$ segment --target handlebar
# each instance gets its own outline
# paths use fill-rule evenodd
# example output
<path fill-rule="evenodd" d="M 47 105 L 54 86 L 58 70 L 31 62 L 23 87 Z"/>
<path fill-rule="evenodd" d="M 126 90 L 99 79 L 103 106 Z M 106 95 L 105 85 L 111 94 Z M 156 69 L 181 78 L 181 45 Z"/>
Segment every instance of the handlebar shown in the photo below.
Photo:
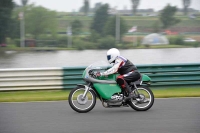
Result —
<path fill-rule="evenodd" d="M 88 71 L 88 77 L 84 79 L 87 81 L 97 83 L 101 83 L 114 84 L 117 82 L 114 80 L 110 81 L 112 80 L 103 80 L 97 79 L 96 73 L 100 72 L 100 71 L 104 69 L 92 69 Z"/>

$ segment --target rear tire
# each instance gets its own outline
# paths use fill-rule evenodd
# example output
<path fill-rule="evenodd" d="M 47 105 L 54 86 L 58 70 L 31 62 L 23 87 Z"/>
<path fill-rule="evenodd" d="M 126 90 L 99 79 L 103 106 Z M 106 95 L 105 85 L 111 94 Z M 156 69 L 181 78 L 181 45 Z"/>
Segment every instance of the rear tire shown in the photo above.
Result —
<path fill-rule="evenodd" d="M 152 91 L 146 86 L 139 86 L 137 90 L 138 90 L 140 96 L 138 98 L 134 98 L 129 101 L 128 102 L 128 103 L 131 107 L 132 108 L 137 111 L 146 111 L 152 107 L 154 103 L 154 95 Z M 137 89 L 133 90 L 133 93 L 137 92 L 136 91 L 136 90 Z"/>
<path fill-rule="evenodd" d="M 87 94 L 86 95 L 85 99 L 81 99 L 83 94 L 84 94 L 85 90 L 85 88 L 83 87 L 78 87 L 74 89 L 70 92 L 68 99 L 69 104 L 74 111 L 81 113 L 86 113 L 90 111 L 95 107 L 96 103 L 96 96 L 93 90 L 89 90 Z M 88 107 L 83 107 L 86 106 Z"/>

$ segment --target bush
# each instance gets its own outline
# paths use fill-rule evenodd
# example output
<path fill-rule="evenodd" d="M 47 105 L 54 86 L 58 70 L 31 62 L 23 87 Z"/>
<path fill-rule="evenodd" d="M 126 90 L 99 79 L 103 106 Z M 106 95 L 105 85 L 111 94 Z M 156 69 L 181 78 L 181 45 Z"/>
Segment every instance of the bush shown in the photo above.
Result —
<path fill-rule="evenodd" d="M 118 43 L 116 47 L 119 49 L 129 49 L 133 48 L 133 43 L 131 43 L 127 42 L 129 43 L 123 43 L 119 44 Z"/>
<path fill-rule="evenodd" d="M 185 42 L 185 45 L 189 46 L 198 47 L 200 46 L 200 42 Z"/>
<path fill-rule="evenodd" d="M 183 42 L 184 37 L 182 36 L 177 36 L 173 37 L 169 37 L 168 40 L 169 38 L 169 43 L 172 44 L 180 45 L 184 45 L 184 40 Z"/>
<path fill-rule="evenodd" d="M 57 42 L 56 37 L 55 37 L 51 35 L 45 34 L 40 35 L 37 39 L 31 39 L 34 38 L 30 36 L 26 38 L 28 39 L 25 40 L 35 40 L 36 42 L 36 46 L 39 47 L 53 47 L 57 46 Z"/>
<path fill-rule="evenodd" d="M 91 34 L 88 38 L 88 40 L 92 42 L 97 43 L 98 39 L 102 38 L 101 37 L 100 34 L 93 30 L 92 29 Z"/>
<path fill-rule="evenodd" d="M 20 39 L 15 39 L 14 42 L 17 47 L 20 47 L 20 43 L 21 43 Z"/>
<path fill-rule="evenodd" d="M 115 47 L 115 41 L 114 37 L 110 36 L 106 36 L 105 38 L 102 38 L 98 40 L 98 48 L 101 49 L 107 49 Z"/>
<path fill-rule="evenodd" d="M 68 37 L 66 36 L 61 36 L 57 38 L 57 46 L 60 47 L 67 47 L 68 45 Z"/>
<path fill-rule="evenodd" d="M 36 40 L 36 46 L 39 47 L 53 47 L 57 46 L 57 41 L 55 40 Z"/>
<path fill-rule="evenodd" d="M 175 45 L 173 44 L 178 45 L 184 45 L 188 46 L 199 47 L 200 46 L 200 42 L 184 42 L 184 36 L 175 36 L 173 37 L 169 37 L 168 40 L 169 38 L 169 43 Z"/>
<path fill-rule="evenodd" d="M 77 48 L 78 50 L 89 49 L 97 49 L 97 44 L 95 43 L 90 42 L 83 40 L 86 38 L 82 38 L 79 37 L 75 38 L 73 40 L 73 47 Z"/>

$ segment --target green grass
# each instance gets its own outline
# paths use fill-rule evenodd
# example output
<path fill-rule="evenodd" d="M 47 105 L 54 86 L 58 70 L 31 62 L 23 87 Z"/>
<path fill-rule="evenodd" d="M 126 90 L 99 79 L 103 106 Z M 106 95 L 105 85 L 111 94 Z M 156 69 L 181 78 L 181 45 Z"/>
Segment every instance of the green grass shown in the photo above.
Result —
<path fill-rule="evenodd" d="M 122 16 L 122 17 L 125 21 L 129 28 L 133 26 L 138 26 L 139 29 L 137 30 L 142 30 L 148 28 L 152 28 L 152 27 L 155 23 L 155 22 L 159 20 L 159 18 L 157 17 L 140 17 L 126 16 Z M 83 31 L 90 31 L 89 28 L 93 20 L 93 17 L 81 16 L 65 16 L 61 18 L 58 18 L 59 24 L 58 28 L 61 30 L 58 31 L 64 31 L 62 29 L 67 27 L 68 23 L 68 22 L 72 21 L 76 19 L 81 20 L 81 21 L 83 25 Z M 200 19 L 200 18 L 192 19 L 187 18 L 189 17 L 177 17 L 182 21 L 174 26 L 172 27 L 199 27 Z"/>
<path fill-rule="evenodd" d="M 53 101 L 66 100 L 68 99 L 69 91 L 68 89 L 67 91 L 61 90 L 51 90 L 47 91 L 22 91 L 4 92 L 0 92 L 0 102 L 21 102 L 38 101 Z M 154 94 L 156 98 L 163 98 L 180 97 L 200 97 L 200 87 L 192 88 L 193 87 L 189 88 L 189 87 L 187 88 L 152 88 Z"/>
<path fill-rule="evenodd" d="M 153 89 L 154 94 L 156 98 L 164 98 L 179 97 L 200 97 L 200 88 L 191 88 L 193 87 L 189 88 L 190 87 L 186 88 L 167 88 L 163 89 L 161 88 Z"/>
<path fill-rule="evenodd" d="M 18 102 L 35 101 L 54 101 L 63 100 L 67 100 L 69 93 L 69 91 L 58 90 L 58 91 L 53 90 L 51 91 L 21 91 L 5 92 L 0 92 L 0 102 Z"/>

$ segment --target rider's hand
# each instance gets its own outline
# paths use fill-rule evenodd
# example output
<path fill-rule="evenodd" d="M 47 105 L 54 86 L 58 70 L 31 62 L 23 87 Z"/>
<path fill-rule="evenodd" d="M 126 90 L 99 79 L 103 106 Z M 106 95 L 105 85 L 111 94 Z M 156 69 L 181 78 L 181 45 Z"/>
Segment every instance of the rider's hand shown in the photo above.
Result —
<path fill-rule="evenodd" d="M 98 71 L 96 74 L 96 77 L 100 77 L 101 75 L 100 71 L 99 73 Z"/>

